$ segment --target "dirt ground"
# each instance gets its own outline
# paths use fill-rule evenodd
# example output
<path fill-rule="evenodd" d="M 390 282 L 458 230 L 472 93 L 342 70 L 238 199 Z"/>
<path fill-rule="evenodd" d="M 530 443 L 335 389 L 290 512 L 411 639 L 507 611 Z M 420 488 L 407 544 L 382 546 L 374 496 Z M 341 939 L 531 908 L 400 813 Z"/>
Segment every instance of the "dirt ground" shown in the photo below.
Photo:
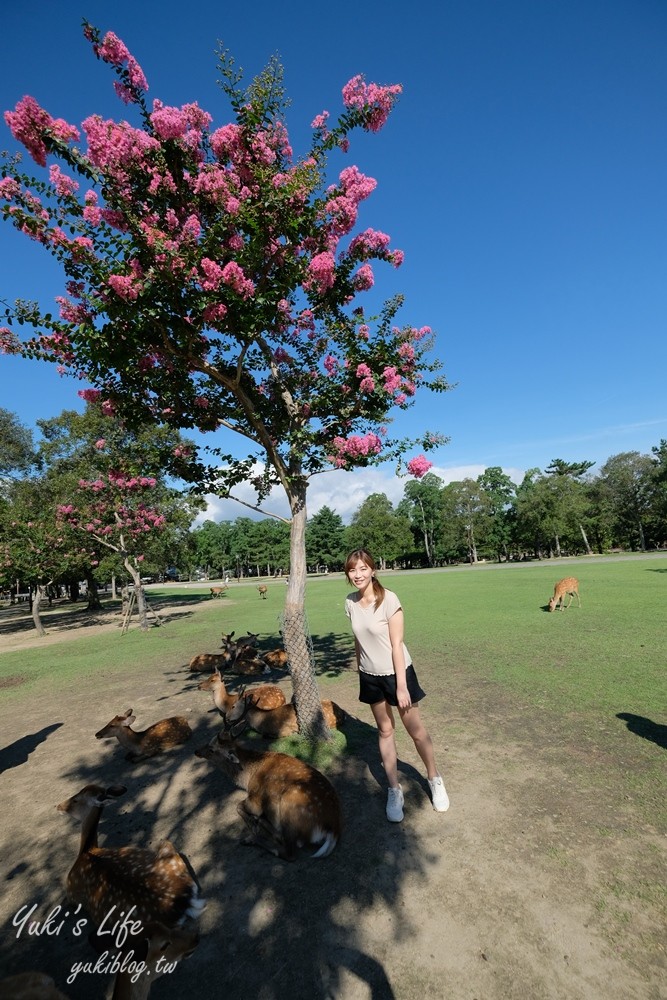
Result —
<path fill-rule="evenodd" d="M 161 670 L 118 677 L 91 676 L 48 698 L 14 697 L 2 709 L 0 850 L 2 855 L 1 976 L 33 968 L 48 972 L 70 1000 L 105 997 L 112 978 L 99 972 L 82 972 L 68 983 L 74 963 L 96 960 L 84 937 L 74 936 L 75 918 L 64 905 L 51 926 L 31 935 L 16 923 L 34 905 L 33 920 L 43 921 L 64 899 L 63 880 L 76 855 L 78 828 L 53 807 L 88 782 L 127 784 L 127 796 L 106 808 L 100 825 L 101 843 L 153 846 L 167 837 L 189 858 L 209 902 L 200 923 L 201 941 L 193 956 L 156 982 L 152 997 L 179 1000 L 184 992 L 232 1000 L 426 1000 L 666 1000 L 665 927 L 657 922 L 659 882 L 664 882 L 664 840 L 632 802 L 618 797 L 613 776 L 618 763 L 588 756 L 492 682 L 481 683 L 447 663 L 446 696 L 430 694 L 423 707 L 452 802 L 446 815 L 433 812 L 415 751 L 399 733 L 401 777 L 406 799 L 404 823 L 391 825 L 384 818 L 385 792 L 370 715 L 356 700 L 356 674 L 345 671 L 326 692 L 352 715 L 346 731 L 350 750 L 329 772 L 343 802 L 344 838 L 329 859 L 285 863 L 240 843 L 241 825 L 235 807 L 244 795 L 193 752 L 219 725 L 211 703 L 180 662 L 165 662 Z M 109 716 L 132 704 L 139 729 L 168 715 L 187 715 L 195 734 L 191 743 L 151 760 L 130 766 L 117 742 L 96 742 L 92 734 Z M 56 646 L 73 632 L 66 628 L 45 638 L 0 633 L 0 652 L 33 644 Z M 117 617 L 98 620 L 92 630 L 119 628 Z"/>

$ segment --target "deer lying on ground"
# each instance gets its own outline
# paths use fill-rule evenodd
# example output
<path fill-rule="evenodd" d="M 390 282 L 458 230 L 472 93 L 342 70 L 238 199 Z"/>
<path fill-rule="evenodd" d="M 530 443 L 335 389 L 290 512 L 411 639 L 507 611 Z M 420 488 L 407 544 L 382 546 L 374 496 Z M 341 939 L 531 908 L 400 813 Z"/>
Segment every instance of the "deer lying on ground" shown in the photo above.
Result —
<path fill-rule="evenodd" d="M 233 657 L 228 651 L 218 654 L 204 653 L 198 654 L 191 659 L 189 663 L 189 670 L 192 672 L 208 672 L 214 670 L 222 670 L 230 666 L 233 662 Z"/>
<path fill-rule="evenodd" d="M 267 595 L 268 588 L 266 584 L 262 584 L 257 586 L 261 598 L 266 599 Z"/>
<path fill-rule="evenodd" d="M 243 843 L 256 845 L 285 860 L 294 861 L 298 848 L 309 845 L 320 845 L 312 857 L 325 857 L 331 853 L 340 837 L 342 821 L 339 798 L 331 783 L 323 774 L 301 760 L 282 753 L 258 751 L 242 747 L 234 737 L 239 728 L 224 728 L 210 743 L 195 751 L 196 756 L 208 760 L 247 792 L 247 796 L 238 806 L 238 811 L 249 831 Z"/>
<path fill-rule="evenodd" d="M 228 590 L 228 585 L 224 584 L 223 585 L 212 587 L 210 589 L 210 594 L 211 598 L 219 598 L 223 596 L 226 590 Z"/>
<path fill-rule="evenodd" d="M 211 691 L 214 703 L 219 712 L 224 716 L 231 710 L 239 698 L 239 694 L 228 693 L 221 675 L 219 671 L 214 671 L 209 677 L 199 683 L 198 689 Z M 284 694 L 275 684 L 265 684 L 249 691 L 247 696 L 251 697 L 254 705 L 264 709 L 272 709 L 285 704 L 286 700 Z"/>
<path fill-rule="evenodd" d="M 298 721 L 295 706 L 291 703 L 269 710 L 264 710 L 253 703 L 252 697 L 244 692 L 240 692 L 239 699 L 227 714 L 228 723 L 232 724 L 243 721 L 251 728 L 267 739 L 274 739 L 298 733 Z M 338 728 L 345 720 L 346 714 L 342 708 L 332 701 L 322 699 L 321 706 L 325 721 L 329 728 Z"/>
<path fill-rule="evenodd" d="M 548 608 L 551 613 L 560 603 L 560 610 L 563 611 L 564 600 L 565 596 L 569 594 L 570 599 L 567 607 L 569 608 L 572 602 L 574 596 L 576 596 L 578 601 L 578 606 L 581 607 L 580 597 L 578 591 L 578 580 L 573 577 L 567 577 L 557 582 L 555 586 L 553 596 L 549 601 Z"/>
<path fill-rule="evenodd" d="M 130 707 L 123 715 L 117 715 L 104 727 L 95 734 L 97 739 L 108 739 L 117 738 L 120 744 L 128 750 L 127 760 L 134 762 L 151 757 L 185 742 L 193 735 L 187 719 L 181 716 L 164 719 L 154 724 L 144 731 L 138 732 L 131 729 L 131 725 L 136 719 Z"/>
<path fill-rule="evenodd" d="M 103 923 L 122 918 L 123 912 L 129 919 L 147 923 L 155 920 L 169 927 L 181 926 L 189 919 L 198 919 L 206 904 L 199 896 L 199 888 L 183 858 L 169 841 L 163 841 L 156 851 L 129 846 L 114 848 L 98 848 L 98 826 L 105 804 L 123 795 L 126 790 L 125 786 L 106 787 L 91 784 L 84 786 L 77 794 L 57 805 L 58 810 L 81 822 L 81 836 L 78 856 L 67 877 L 67 892 L 72 902 L 80 904 L 86 909 L 98 931 Z M 130 919 L 129 911 L 134 909 Z"/>
<path fill-rule="evenodd" d="M 111 1000 L 147 1000 L 152 985 L 156 978 L 168 971 L 173 971 L 173 965 L 192 954 L 199 942 L 199 935 L 196 930 L 179 928 L 170 928 L 159 922 L 152 922 L 143 927 L 140 941 L 134 938 L 131 945 L 133 962 L 144 962 L 145 970 L 139 978 L 133 983 L 134 974 L 128 971 L 118 972 L 114 982 L 114 988 Z"/>
<path fill-rule="evenodd" d="M 286 652 L 282 649 L 279 648 L 260 654 L 260 657 L 269 668 L 277 670 L 285 670 L 288 666 L 288 660 Z"/>

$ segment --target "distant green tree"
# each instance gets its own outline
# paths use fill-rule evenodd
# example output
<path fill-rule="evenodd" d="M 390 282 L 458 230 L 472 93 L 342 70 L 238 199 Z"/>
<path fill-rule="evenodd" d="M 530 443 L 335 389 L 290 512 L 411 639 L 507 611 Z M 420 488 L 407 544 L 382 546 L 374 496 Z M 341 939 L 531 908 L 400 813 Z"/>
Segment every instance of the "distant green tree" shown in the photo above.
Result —
<path fill-rule="evenodd" d="M 20 422 L 15 414 L 0 407 L 0 477 L 5 477 L 28 472 L 35 463 L 37 459 L 34 448 L 32 432 Z M 0 479 L 0 489 L 2 484 Z"/>
<path fill-rule="evenodd" d="M 409 553 L 412 548 L 413 540 L 408 519 L 396 514 L 386 494 L 374 493 L 369 496 L 354 515 L 345 533 L 345 543 L 348 551 L 363 548 L 369 551 L 379 565 L 383 568 Z"/>
<path fill-rule="evenodd" d="M 429 566 L 435 565 L 436 547 L 436 537 L 440 521 L 441 505 L 441 494 L 443 482 L 438 476 L 429 472 L 419 480 L 409 480 L 406 484 L 404 492 L 404 498 L 408 506 L 410 522 L 414 532 L 421 538 L 427 562 Z"/>
<path fill-rule="evenodd" d="M 599 481 L 613 515 L 613 530 L 616 543 L 645 551 L 647 547 L 646 528 L 650 521 L 653 496 L 654 466 L 649 456 L 633 451 L 618 454 L 609 458 L 599 471 Z"/>
<path fill-rule="evenodd" d="M 234 558 L 233 553 L 234 531 L 233 522 L 228 521 L 216 522 L 207 519 L 203 524 L 193 531 L 196 563 L 209 574 L 220 577 L 233 566 Z"/>
<path fill-rule="evenodd" d="M 341 517 L 325 505 L 308 521 L 306 531 L 306 542 L 307 560 L 310 565 L 323 565 L 329 568 L 339 568 L 345 560 L 345 528 Z"/>
<path fill-rule="evenodd" d="M 493 551 L 499 563 L 503 556 L 507 559 L 512 529 L 512 521 L 511 516 L 513 500 L 516 494 L 516 488 L 510 477 L 503 472 L 501 467 L 488 467 L 483 474 L 477 478 L 477 483 L 486 498 L 488 511 L 488 518 L 485 542 Z"/>
<path fill-rule="evenodd" d="M 290 532 L 288 523 L 274 518 L 265 518 L 254 522 L 250 531 L 250 542 L 252 550 L 252 558 L 257 568 L 258 575 L 265 571 L 266 575 L 270 576 L 280 568 L 285 568 L 289 566 L 290 547 Z"/>
<path fill-rule="evenodd" d="M 452 519 L 458 541 L 464 543 L 467 561 L 473 564 L 479 561 L 478 545 L 488 531 L 489 519 L 489 502 L 480 484 L 469 478 L 449 484 L 445 488 L 448 502 L 445 509 Z"/>

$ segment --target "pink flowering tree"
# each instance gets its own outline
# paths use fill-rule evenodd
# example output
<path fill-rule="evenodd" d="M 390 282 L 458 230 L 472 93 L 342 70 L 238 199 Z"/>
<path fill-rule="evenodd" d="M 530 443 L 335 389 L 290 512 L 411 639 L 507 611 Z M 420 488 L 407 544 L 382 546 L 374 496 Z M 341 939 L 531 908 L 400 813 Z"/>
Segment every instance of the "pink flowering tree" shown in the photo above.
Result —
<path fill-rule="evenodd" d="M 275 484 L 283 487 L 291 510 L 291 552 L 283 631 L 291 668 L 300 727 L 310 734 L 325 735 L 304 624 L 306 495 L 310 477 L 327 469 L 361 467 L 402 456 L 416 443 L 425 452 L 443 439 L 427 432 L 417 442 L 395 441 L 386 430 L 393 412 L 410 407 L 418 390 L 448 388 L 433 354 L 430 328 L 396 324 L 401 297 L 389 300 L 377 316 L 367 315 L 362 302 L 381 265 L 400 266 L 403 256 L 384 232 L 357 227 L 360 204 L 373 192 L 377 182 L 349 164 L 331 181 L 326 170 L 331 153 L 347 152 L 350 134 L 357 129 L 375 132 L 382 128 L 402 88 L 368 83 L 358 75 L 342 88 L 342 111 L 334 123 L 325 110 L 312 121 L 312 143 L 303 157 L 294 156 L 285 125 L 281 69 L 274 60 L 246 89 L 227 54 L 220 55 L 221 82 L 234 118 L 216 128 L 209 113 L 193 102 L 175 108 L 147 98 L 148 84 L 137 61 L 111 31 L 103 36 L 86 22 L 84 32 L 98 58 L 116 70 L 115 88 L 133 122 L 90 116 L 78 127 L 53 116 L 27 96 L 5 117 L 10 130 L 44 172 L 44 177 L 27 176 L 16 159 L 6 160 L 0 193 L 4 218 L 61 262 L 66 280 L 56 317 L 30 302 L 17 302 L 0 334 L 4 350 L 53 361 L 60 369 L 92 384 L 106 407 L 131 421 L 165 423 L 175 427 L 228 432 L 229 447 L 208 449 L 209 458 L 190 461 L 191 476 L 201 489 L 228 496 L 238 482 L 253 481 L 260 505 Z M 17 325 L 29 331 L 27 339 L 18 339 Z M 234 452 L 243 441 L 244 458 Z"/>
<path fill-rule="evenodd" d="M 141 629 L 145 631 L 149 628 L 145 597 L 141 581 L 141 566 L 146 536 L 164 530 L 166 523 L 165 515 L 150 505 L 150 495 L 157 485 L 154 477 L 126 475 L 120 472 L 112 471 L 93 480 L 79 480 L 77 494 L 70 503 L 58 505 L 56 513 L 60 522 L 87 534 L 93 542 L 115 553 L 122 559 L 124 567 L 133 580 Z"/>

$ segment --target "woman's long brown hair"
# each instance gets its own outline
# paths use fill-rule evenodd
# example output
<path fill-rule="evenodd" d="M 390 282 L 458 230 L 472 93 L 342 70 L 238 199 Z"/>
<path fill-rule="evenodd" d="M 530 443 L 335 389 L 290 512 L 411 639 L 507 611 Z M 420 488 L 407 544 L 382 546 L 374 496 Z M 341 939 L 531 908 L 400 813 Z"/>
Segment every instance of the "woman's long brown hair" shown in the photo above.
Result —
<path fill-rule="evenodd" d="M 374 611 L 381 605 L 385 595 L 385 589 L 375 575 L 376 565 L 372 556 L 366 549 L 356 549 L 347 556 L 345 563 L 345 571 L 348 582 L 352 583 L 350 576 L 350 572 L 354 565 L 359 561 L 363 562 L 373 573 L 372 582 L 375 598 Z"/>

